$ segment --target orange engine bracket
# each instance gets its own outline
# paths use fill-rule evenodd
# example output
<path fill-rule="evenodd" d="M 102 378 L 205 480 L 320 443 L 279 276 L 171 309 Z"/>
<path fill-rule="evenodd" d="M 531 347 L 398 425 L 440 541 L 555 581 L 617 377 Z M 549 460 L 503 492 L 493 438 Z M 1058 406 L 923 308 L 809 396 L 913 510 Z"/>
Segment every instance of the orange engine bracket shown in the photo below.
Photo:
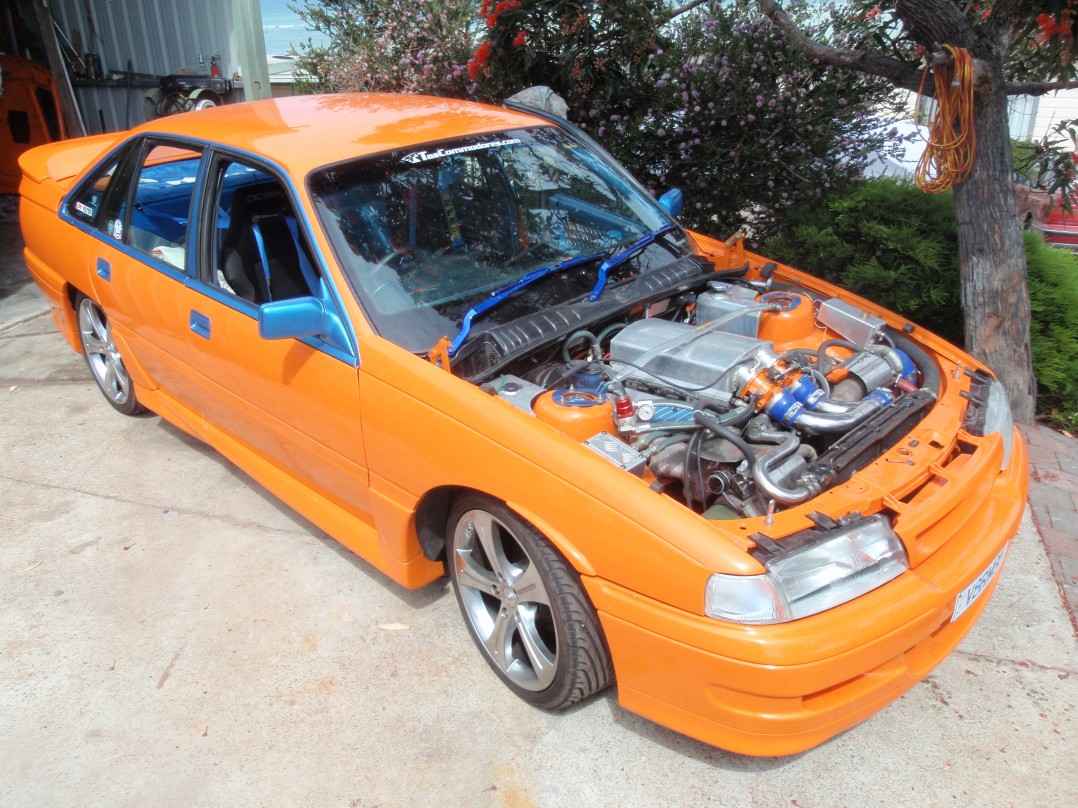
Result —
<path fill-rule="evenodd" d="M 429 352 L 428 357 L 430 362 L 435 365 L 441 367 L 448 372 L 452 373 L 450 362 L 449 349 L 452 343 L 448 336 L 443 336 Z"/>

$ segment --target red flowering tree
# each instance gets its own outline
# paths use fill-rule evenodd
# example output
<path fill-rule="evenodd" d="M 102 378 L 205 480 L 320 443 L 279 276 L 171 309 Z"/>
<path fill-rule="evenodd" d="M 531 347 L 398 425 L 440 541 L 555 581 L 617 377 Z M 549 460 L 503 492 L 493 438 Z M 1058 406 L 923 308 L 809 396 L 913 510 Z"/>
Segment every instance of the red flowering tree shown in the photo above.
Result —
<path fill-rule="evenodd" d="M 655 74 L 654 53 L 664 40 L 661 30 L 665 24 L 702 4 L 675 5 L 661 0 L 482 0 L 479 10 L 485 28 L 484 37 L 468 66 L 478 85 L 478 94 L 493 99 L 501 99 L 528 85 L 548 85 L 567 98 L 572 108 L 592 99 L 625 95 L 628 87 Z"/>

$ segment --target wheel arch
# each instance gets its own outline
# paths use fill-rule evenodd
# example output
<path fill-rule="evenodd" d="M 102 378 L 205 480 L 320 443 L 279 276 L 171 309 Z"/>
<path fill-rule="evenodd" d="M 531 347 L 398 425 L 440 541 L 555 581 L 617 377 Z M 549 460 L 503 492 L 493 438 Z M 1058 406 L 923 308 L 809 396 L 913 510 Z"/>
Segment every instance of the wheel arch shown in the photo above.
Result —
<path fill-rule="evenodd" d="M 424 556 L 431 561 L 445 561 L 447 521 L 454 502 L 462 496 L 470 494 L 487 497 L 502 503 L 531 525 L 551 543 L 580 575 L 595 576 L 595 570 L 587 558 L 564 533 L 538 514 L 510 498 L 506 499 L 471 487 L 446 485 L 430 490 L 419 500 L 415 515 L 415 527 L 417 539 Z"/>
<path fill-rule="evenodd" d="M 455 501 L 461 496 L 468 493 L 482 493 L 466 487 L 446 485 L 440 486 L 425 493 L 417 504 L 414 520 L 416 537 L 424 557 L 431 561 L 445 561 L 446 553 L 446 530 L 449 513 Z"/>
<path fill-rule="evenodd" d="M 77 305 L 80 297 L 91 297 L 73 284 L 65 280 L 61 293 L 68 303 L 67 307 L 60 307 L 57 316 L 63 319 L 62 331 L 72 346 L 79 354 L 83 354 L 82 344 L 78 336 L 78 320 Z"/>
<path fill-rule="evenodd" d="M 157 384 L 153 378 L 143 366 L 131 348 L 123 333 L 113 330 L 113 337 L 123 357 L 123 363 L 131 380 L 136 386 L 149 390 L 157 390 Z M 70 318 L 74 337 L 73 345 L 80 354 L 84 354 L 81 342 L 78 336 L 79 331 L 78 316 L 78 303 L 81 298 L 89 299 L 97 305 L 108 318 L 108 313 L 94 294 L 84 292 L 73 284 L 66 283 L 65 293 L 70 305 L 70 309 L 64 312 L 64 316 Z"/>
<path fill-rule="evenodd" d="M 77 318 L 77 306 L 79 298 L 83 297 L 87 297 L 92 299 L 92 295 L 84 292 L 72 283 L 66 283 L 64 291 L 70 307 L 70 313 L 73 318 Z"/>

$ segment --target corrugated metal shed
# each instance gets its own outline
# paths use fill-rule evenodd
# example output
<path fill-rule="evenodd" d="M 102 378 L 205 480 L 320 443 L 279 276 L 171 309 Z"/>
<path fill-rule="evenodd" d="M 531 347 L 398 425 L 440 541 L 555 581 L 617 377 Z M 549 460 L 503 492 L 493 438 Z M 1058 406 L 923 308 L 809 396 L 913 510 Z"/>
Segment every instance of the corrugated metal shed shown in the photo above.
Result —
<path fill-rule="evenodd" d="M 81 36 L 81 53 L 94 52 L 101 57 L 104 80 L 76 80 L 74 89 L 88 133 L 129 128 L 147 119 L 145 97 L 157 83 L 151 78 L 129 80 L 127 72 L 157 76 L 185 72 L 208 73 L 211 56 L 221 55 L 221 74 L 229 78 L 237 71 L 238 61 L 231 2 L 225 0 L 50 0 L 49 9 L 70 42 L 77 30 Z M 91 36 L 91 26 L 97 33 Z M 198 63 L 200 53 L 204 63 Z M 153 85 L 143 88 L 140 83 Z"/>

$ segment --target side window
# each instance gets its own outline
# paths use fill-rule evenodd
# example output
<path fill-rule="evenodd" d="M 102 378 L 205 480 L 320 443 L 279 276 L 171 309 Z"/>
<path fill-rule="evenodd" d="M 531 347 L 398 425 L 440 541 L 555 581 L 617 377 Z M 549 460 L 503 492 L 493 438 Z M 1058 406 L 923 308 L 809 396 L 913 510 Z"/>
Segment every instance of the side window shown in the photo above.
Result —
<path fill-rule="evenodd" d="M 183 268 L 191 204 L 202 154 L 189 148 L 159 143 L 144 146 L 142 141 L 132 144 L 104 165 L 83 184 L 69 204 L 69 213 L 113 239 L 179 268 Z"/>
<path fill-rule="evenodd" d="M 315 266 L 301 233 L 295 210 L 282 183 L 264 170 L 242 162 L 227 160 L 221 162 L 215 174 L 216 195 L 213 214 L 216 218 L 217 234 L 206 281 L 229 293 L 257 304 L 319 293 L 320 284 Z"/>
<path fill-rule="evenodd" d="M 116 177 L 118 168 L 124 155 L 121 154 L 101 168 L 82 188 L 69 204 L 69 214 L 112 235 L 111 220 L 106 231 L 104 216 L 101 217 L 101 225 L 98 222 L 106 194 L 112 187 L 111 197 L 122 197 L 124 189 L 114 187 L 121 184 L 119 180 L 113 181 Z"/>
<path fill-rule="evenodd" d="M 202 156 L 201 151 L 165 144 L 155 144 L 147 150 L 139 168 L 130 218 L 125 239 L 130 246 L 178 268 L 184 268 L 189 222 L 193 197 Z"/>

